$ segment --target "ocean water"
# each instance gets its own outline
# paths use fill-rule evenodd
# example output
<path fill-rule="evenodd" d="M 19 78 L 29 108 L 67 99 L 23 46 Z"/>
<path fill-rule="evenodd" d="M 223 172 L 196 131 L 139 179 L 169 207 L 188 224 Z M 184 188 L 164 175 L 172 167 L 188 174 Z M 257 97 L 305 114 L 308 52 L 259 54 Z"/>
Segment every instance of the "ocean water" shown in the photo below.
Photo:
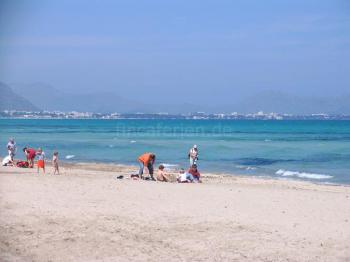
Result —
<path fill-rule="evenodd" d="M 19 150 L 17 157 L 24 158 L 21 148 L 27 145 L 31 147 L 43 147 L 46 154 L 50 159 L 55 150 L 59 151 L 61 160 L 72 161 L 95 161 L 113 163 L 136 164 L 138 156 L 145 152 L 154 152 L 157 156 L 157 164 L 164 163 L 170 168 L 188 167 L 189 163 L 187 157 L 188 151 L 194 143 L 198 145 L 200 157 L 198 164 L 201 172 L 220 172 L 247 175 L 266 176 L 283 179 L 292 179 L 314 181 L 325 183 L 335 183 L 350 184 L 350 121 L 262 121 L 218 120 L 40 120 L 18 119 L 0 119 L 0 153 L 2 157 L 7 154 L 6 145 L 9 137 L 15 137 Z"/>

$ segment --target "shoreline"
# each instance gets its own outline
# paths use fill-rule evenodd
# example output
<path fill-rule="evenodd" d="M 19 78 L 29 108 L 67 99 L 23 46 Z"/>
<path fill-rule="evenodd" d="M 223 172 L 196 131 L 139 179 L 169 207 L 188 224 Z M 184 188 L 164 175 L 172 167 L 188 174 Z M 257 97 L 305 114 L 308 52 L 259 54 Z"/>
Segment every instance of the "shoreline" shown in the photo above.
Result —
<path fill-rule="evenodd" d="M 323 186 L 350 187 L 350 184 L 343 183 L 339 183 L 323 182 L 316 180 L 308 180 L 296 179 L 284 177 L 276 177 L 265 175 L 253 175 L 223 172 L 209 171 L 211 172 L 201 172 L 201 177 L 205 178 L 212 177 L 223 177 L 227 179 L 242 179 L 265 180 L 269 180 L 287 182 L 294 182 L 310 184 Z M 61 160 L 60 164 L 63 166 L 79 167 L 84 166 L 90 166 L 95 169 L 102 166 L 108 166 L 113 169 L 117 168 L 121 168 L 126 171 L 133 172 L 138 172 L 139 167 L 135 165 L 131 165 L 120 163 L 107 163 L 96 161 L 87 162 L 81 161 L 73 161 Z M 174 175 L 177 174 L 177 169 L 170 169 L 170 173 Z M 157 170 L 155 167 L 155 174 Z"/>
<path fill-rule="evenodd" d="M 323 182 L 316 180 L 307 180 L 284 177 L 276 177 L 265 175 L 252 175 L 235 173 L 221 172 L 209 171 L 211 172 L 201 172 L 201 177 L 205 179 L 208 178 L 224 178 L 225 180 L 234 179 L 260 180 L 273 181 L 287 183 L 289 182 L 292 183 L 317 185 L 322 186 L 345 187 L 350 187 L 350 184 L 342 183 Z M 64 168 L 81 169 L 88 169 L 92 171 L 96 171 L 117 172 L 117 173 L 126 172 L 125 176 L 129 176 L 132 172 L 134 174 L 138 173 L 139 166 L 135 165 L 127 164 L 96 161 L 84 162 L 86 161 L 75 161 L 63 159 L 64 160 L 60 160 L 60 167 Z M 177 175 L 178 170 L 169 168 L 168 171 L 173 177 Z M 46 167 L 51 167 L 51 161 L 46 160 Z M 36 170 L 36 163 L 33 169 Z M 155 168 L 155 175 L 157 171 L 157 168 Z M 3 158 L 0 158 L 1 162 Z"/>
<path fill-rule="evenodd" d="M 281 178 L 269 176 L 249 175 L 239 174 L 235 173 L 219 172 L 201 172 L 201 177 L 205 183 L 207 182 L 212 183 L 221 182 L 232 182 L 237 180 L 255 184 L 261 182 L 270 183 L 284 184 L 288 185 L 289 183 L 292 185 L 307 186 L 311 186 L 340 187 L 349 188 L 350 184 L 333 183 L 316 181 L 305 180 L 281 177 Z M 122 174 L 129 179 L 129 175 L 138 173 L 139 167 L 135 165 L 131 165 L 119 163 L 107 163 L 96 161 L 86 162 L 82 161 L 78 161 L 60 160 L 60 168 L 69 169 L 73 169 L 95 171 L 101 172 L 116 173 L 116 176 Z M 169 169 L 168 172 L 174 178 L 178 173 L 178 169 Z M 46 166 L 51 168 L 51 161 L 46 161 Z M 35 166 L 32 170 L 36 170 Z M 155 175 L 157 171 L 155 167 Z M 48 170 L 47 174 L 49 174 L 50 170 Z"/>
<path fill-rule="evenodd" d="M 82 117 L 74 117 L 70 118 L 60 117 L 51 117 L 53 116 L 47 117 L 0 117 L 0 119 L 9 120 L 16 119 L 27 120 L 25 119 L 32 120 L 166 120 L 191 120 L 198 121 L 207 120 L 230 121 L 350 121 L 350 116 L 345 115 L 335 116 L 330 116 L 330 118 L 322 118 L 314 117 L 307 115 L 303 116 L 296 116 L 293 118 L 285 118 L 281 119 L 273 118 L 251 118 L 247 117 L 245 118 L 210 118 L 212 117 L 205 118 L 184 118 L 178 117 L 170 118 L 172 117 L 167 118 L 147 117 L 143 118 L 139 117 L 126 117 L 114 118 Z"/>

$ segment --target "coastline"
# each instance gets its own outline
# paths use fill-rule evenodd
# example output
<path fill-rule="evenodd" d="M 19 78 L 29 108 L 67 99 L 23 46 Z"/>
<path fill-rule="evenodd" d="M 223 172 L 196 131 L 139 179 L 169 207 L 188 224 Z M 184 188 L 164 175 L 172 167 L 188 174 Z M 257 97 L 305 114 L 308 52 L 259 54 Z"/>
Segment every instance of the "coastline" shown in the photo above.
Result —
<path fill-rule="evenodd" d="M 115 121 L 85 120 L 25 120 L 1 121 L 4 126 L 2 144 L 7 143 L 7 138 L 16 137 L 20 146 L 29 145 L 36 148 L 42 146 L 47 155 L 52 155 L 54 151 L 59 151 L 61 160 L 65 160 L 66 156 L 76 155 L 71 161 L 97 161 L 114 163 L 138 164 L 133 161 L 140 155 L 145 152 L 151 151 L 157 153 L 157 163 L 163 163 L 187 166 L 186 153 L 194 143 L 200 145 L 201 149 L 200 172 L 223 173 L 258 176 L 267 176 L 275 178 L 285 178 L 322 183 L 350 184 L 348 173 L 350 169 L 348 139 L 350 124 L 339 121 L 284 121 L 255 121 L 205 120 L 201 121 L 183 120 L 144 120 L 119 120 Z M 58 135 L 53 141 L 51 137 L 52 132 Z M 4 149 L 2 155 L 8 154 Z M 332 150 L 326 150 L 329 146 Z"/>
<path fill-rule="evenodd" d="M 343 187 L 350 187 L 350 185 L 345 183 L 338 183 L 324 182 L 317 180 L 305 180 L 293 178 L 285 177 L 275 177 L 267 175 L 248 175 L 244 174 L 214 171 L 210 171 L 208 172 L 201 172 L 201 177 L 205 182 L 230 181 L 240 180 L 254 183 L 254 181 L 267 181 L 279 183 L 283 184 L 288 183 L 295 183 L 299 185 L 316 185 L 320 186 Z M 80 161 L 64 160 L 60 160 L 60 166 L 65 170 L 76 169 L 80 169 L 94 171 L 104 171 L 110 173 L 114 172 L 116 176 L 120 175 L 124 175 L 126 179 L 130 179 L 130 174 L 137 174 L 139 169 L 137 165 L 126 164 L 122 163 L 115 163 L 96 161 L 88 161 L 90 162 Z M 167 171 L 173 178 L 177 176 L 178 172 L 178 169 L 166 169 Z M 52 166 L 50 161 L 46 161 L 46 166 L 49 168 L 47 173 L 50 174 Z M 157 168 L 155 168 L 155 173 L 157 172 Z M 1 162 L 3 158 L 0 157 Z M 35 168 L 32 170 L 36 170 Z"/>
<path fill-rule="evenodd" d="M 265 175 L 248 175 L 244 174 L 214 171 L 207 172 L 201 172 L 201 177 L 208 182 L 215 178 L 217 179 L 220 178 L 228 181 L 237 179 L 252 181 L 257 180 L 259 181 L 262 180 L 285 182 L 289 182 L 293 183 L 309 185 L 309 184 L 313 185 L 343 187 L 350 187 L 350 185 L 345 183 L 338 183 L 324 182 L 317 180 L 305 180 L 293 178 L 285 177 L 276 177 Z M 86 162 L 84 161 L 77 161 L 61 160 L 60 164 L 64 167 L 76 168 L 79 167 L 87 168 L 88 167 L 94 170 L 98 171 L 100 170 L 120 172 L 126 172 L 127 177 L 132 173 L 138 173 L 139 167 L 135 165 L 131 165 L 120 163 L 111 163 L 95 161 Z M 176 176 L 178 173 L 178 169 L 167 169 L 172 176 Z M 155 168 L 155 173 L 157 170 Z"/>

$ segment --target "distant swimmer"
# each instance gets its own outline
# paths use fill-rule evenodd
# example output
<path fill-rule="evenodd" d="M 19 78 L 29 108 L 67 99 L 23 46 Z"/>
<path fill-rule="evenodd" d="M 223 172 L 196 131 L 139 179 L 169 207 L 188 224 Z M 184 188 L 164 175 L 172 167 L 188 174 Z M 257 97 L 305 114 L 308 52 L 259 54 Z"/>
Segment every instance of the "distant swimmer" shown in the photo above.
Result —
<path fill-rule="evenodd" d="M 199 152 L 198 153 L 198 149 L 197 145 L 194 145 L 190 150 L 188 156 L 190 161 L 190 165 L 192 168 L 192 165 L 197 164 Z"/>
<path fill-rule="evenodd" d="M 153 169 L 153 167 L 155 163 L 156 157 L 157 156 L 153 153 L 146 153 L 142 155 L 138 158 L 138 159 L 140 167 L 139 172 L 139 176 L 141 179 L 143 175 L 143 171 L 146 166 L 149 171 L 149 174 L 152 180 L 155 180 L 153 176 L 154 167 Z"/>

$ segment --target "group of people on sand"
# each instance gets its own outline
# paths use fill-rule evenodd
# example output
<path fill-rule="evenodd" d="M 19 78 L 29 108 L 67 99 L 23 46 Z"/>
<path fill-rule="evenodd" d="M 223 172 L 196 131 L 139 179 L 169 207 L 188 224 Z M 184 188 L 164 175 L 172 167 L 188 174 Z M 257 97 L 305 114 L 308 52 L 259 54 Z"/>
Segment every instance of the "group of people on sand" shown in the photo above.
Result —
<path fill-rule="evenodd" d="M 157 174 L 155 179 L 154 176 L 154 167 L 156 156 L 154 153 L 145 153 L 138 158 L 140 168 L 139 169 L 139 174 L 134 176 L 141 179 L 144 179 L 143 175 L 145 167 L 146 169 L 147 167 L 150 178 L 148 179 L 155 181 L 170 182 L 170 174 L 165 172 L 165 167 L 163 164 L 159 165 Z M 190 168 L 186 173 L 185 169 L 181 168 L 177 177 L 177 182 L 182 183 L 201 183 L 200 173 L 199 173 L 197 164 L 198 160 L 198 156 L 199 154 L 197 145 L 194 145 L 190 150 L 188 156 L 190 163 Z"/>
<path fill-rule="evenodd" d="M 26 157 L 26 161 L 19 161 L 15 162 L 14 158 L 17 152 L 17 146 L 14 139 L 10 137 L 8 144 L 7 143 L 8 156 L 3 159 L 2 164 L 4 166 L 14 166 L 26 168 L 33 168 L 35 164 L 35 159 L 37 159 L 37 173 L 42 169 L 42 170 L 45 175 L 45 169 L 46 157 L 42 148 L 40 147 L 36 150 L 27 146 L 22 149 Z M 153 153 L 145 153 L 138 158 L 139 164 L 139 173 L 136 175 L 132 175 L 132 178 L 147 179 L 155 181 L 169 182 L 171 181 L 170 176 L 165 170 L 165 166 L 162 164 L 159 165 L 156 178 L 154 176 L 154 167 L 156 159 L 156 155 Z M 190 164 L 190 168 L 186 172 L 182 167 L 180 170 L 176 180 L 180 183 L 201 183 L 200 172 L 199 174 L 197 163 L 199 154 L 197 145 L 194 145 L 189 151 L 188 156 Z M 57 151 L 53 153 L 52 164 L 54 170 L 53 174 L 59 175 L 59 162 L 58 153 Z M 144 177 L 144 169 L 147 168 L 150 177 Z"/>
<path fill-rule="evenodd" d="M 36 150 L 27 146 L 22 149 L 26 157 L 26 161 L 17 161 L 16 163 L 14 158 L 17 152 L 17 146 L 15 140 L 12 138 L 10 138 L 8 144 L 7 143 L 8 156 L 3 159 L 2 164 L 4 166 L 15 166 L 25 168 L 34 168 L 35 160 L 37 157 L 37 170 L 38 174 L 41 169 L 45 175 L 45 169 L 46 157 L 44 152 L 42 148 L 40 147 Z M 57 151 L 53 153 L 52 164 L 54 170 L 53 174 L 59 175 L 59 162 L 58 153 Z"/>

